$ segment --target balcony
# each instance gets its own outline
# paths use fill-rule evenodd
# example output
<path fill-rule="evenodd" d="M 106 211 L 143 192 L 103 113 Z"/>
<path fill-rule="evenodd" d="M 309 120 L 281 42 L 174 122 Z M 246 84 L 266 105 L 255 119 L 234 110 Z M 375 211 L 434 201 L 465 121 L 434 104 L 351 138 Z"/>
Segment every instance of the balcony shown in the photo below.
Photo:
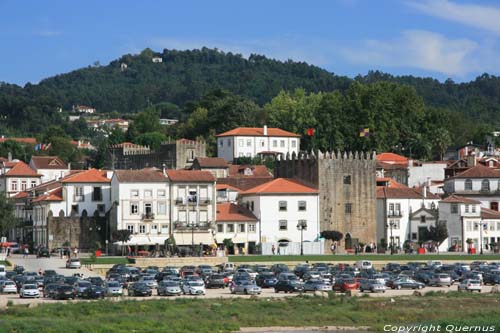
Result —
<path fill-rule="evenodd" d="M 402 217 L 403 213 L 401 210 L 399 211 L 389 211 L 388 213 L 388 217 Z"/>
<path fill-rule="evenodd" d="M 208 222 L 201 222 L 197 223 L 194 227 L 189 223 L 184 221 L 177 221 L 175 222 L 174 223 L 174 229 L 177 231 L 192 231 L 194 228 L 194 231 L 205 231 L 209 229 L 210 227 L 210 223 Z"/>
<path fill-rule="evenodd" d="M 199 205 L 200 206 L 208 205 L 212 203 L 212 198 L 202 197 L 199 198 L 199 202 L 197 204 L 196 198 L 187 198 L 179 197 L 175 199 L 175 204 L 178 205 L 186 205 L 193 206 Z"/>
<path fill-rule="evenodd" d="M 210 198 L 205 198 L 201 197 L 199 203 L 199 205 L 208 205 L 212 202 Z"/>
<path fill-rule="evenodd" d="M 142 215 L 142 220 L 146 221 L 150 221 L 154 220 L 155 216 L 155 214 L 153 213 L 145 213 L 143 214 Z"/>

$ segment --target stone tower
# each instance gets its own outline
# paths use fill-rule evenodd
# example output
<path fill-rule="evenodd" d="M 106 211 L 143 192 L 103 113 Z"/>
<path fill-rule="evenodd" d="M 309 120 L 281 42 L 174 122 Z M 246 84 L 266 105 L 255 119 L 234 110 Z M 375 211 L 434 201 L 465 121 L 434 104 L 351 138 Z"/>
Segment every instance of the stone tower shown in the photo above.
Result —
<path fill-rule="evenodd" d="M 295 154 L 276 160 L 275 177 L 296 178 L 320 190 L 320 230 L 335 230 L 343 233 L 344 237 L 339 246 L 339 250 L 351 249 L 359 242 L 365 243 L 376 242 L 376 162 L 375 153 L 329 152 L 325 153 L 319 152 L 317 157 L 313 154 L 300 153 L 297 157 Z"/>

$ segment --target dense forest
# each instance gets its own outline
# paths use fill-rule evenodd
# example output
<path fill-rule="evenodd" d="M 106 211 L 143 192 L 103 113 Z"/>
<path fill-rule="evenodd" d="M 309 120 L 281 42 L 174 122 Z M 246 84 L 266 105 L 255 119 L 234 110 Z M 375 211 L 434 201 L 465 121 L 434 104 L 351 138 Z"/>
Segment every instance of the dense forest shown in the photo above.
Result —
<path fill-rule="evenodd" d="M 303 148 L 394 151 L 427 159 L 441 156 L 448 146 L 463 144 L 468 141 L 482 142 L 486 134 L 500 125 L 500 78 L 485 74 L 468 83 L 440 82 L 434 79 L 409 76 L 394 76 L 376 71 L 352 79 L 334 74 L 320 68 L 301 62 L 273 60 L 259 54 L 246 58 L 241 55 L 204 48 L 185 51 L 165 50 L 159 53 L 146 49 L 137 55 L 125 55 L 105 66 L 96 63 L 91 66 L 45 79 L 38 84 L 28 84 L 24 87 L 0 82 L 0 134 L 8 136 L 29 135 L 49 142 L 85 138 L 91 138 L 95 146 L 103 149 L 107 144 L 126 140 L 155 146 L 168 137 L 205 138 L 210 144 L 210 152 L 214 154 L 214 134 L 239 126 L 276 126 L 302 134 L 311 126 L 317 130 L 313 137 L 305 136 Z M 68 122 L 66 112 L 75 104 L 94 106 L 99 114 L 130 118 L 135 121 L 127 133 L 113 132 L 103 137 L 91 132 L 84 121 Z M 159 126 L 155 120 L 161 118 L 180 118 L 180 124 L 166 128 Z M 65 146 L 63 152 L 68 160 L 79 159 L 78 155 Z M 368 137 L 359 137 L 359 127 L 371 129 Z M 152 57 L 160 57 L 162 62 L 153 62 Z M 15 148 L 2 146 L 0 152 Z"/>

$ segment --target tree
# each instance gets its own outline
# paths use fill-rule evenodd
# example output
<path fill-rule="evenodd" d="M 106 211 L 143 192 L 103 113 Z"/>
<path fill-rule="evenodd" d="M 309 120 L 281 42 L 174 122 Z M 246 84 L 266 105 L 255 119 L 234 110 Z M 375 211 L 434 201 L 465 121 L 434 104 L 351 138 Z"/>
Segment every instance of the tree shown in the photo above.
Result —
<path fill-rule="evenodd" d="M 447 228 L 446 223 L 438 221 L 437 221 L 435 226 L 431 225 L 424 235 L 424 240 L 427 241 L 432 241 L 437 243 L 440 244 L 445 240 L 448 238 L 448 232 Z"/>
<path fill-rule="evenodd" d="M 332 231 L 326 230 L 321 232 L 320 234 L 322 238 L 333 241 L 338 241 L 342 240 L 343 236 L 343 234 L 342 233 L 337 231 Z"/>
<path fill-rule="evenodd" d="M 124 254 L 124 243 L 129 241 L 131 237 L 132 232 L 126 229 L 121 229 L 113 232 L 112 237 L 115 241 L 123 242 L 122 243 L 122 257 Z"/>
<path fill-rule="evenodd" d="M 15 227 L 19 223 L 18 219 L 14 216 L 14 206 L 11 201 L 7 198 L 5 194 L 0 193 L 0 236 L 7 236 L 8 231 Z"/>
<path fill-rule="evenodd" d="M 228 251 L 233 248 L 234 244 L 232 240 L 233 239 L 228 238 L 224 238 L 222 243 L 227 252 Z"/>
<path fill-rule="evenodd" d="M 439 128 L 434 134 L 433 142 L 434 146 L 438 153 L 440 157 L 440 160 L 443 160 L 444 154 L 449 146 L 451 142 L 451 139 L 448 130 L 444 128 Z"/>
<path fill-rule="evenodd" d="M 167 139 L 165 135 L 161 133 L 157 132 L 149 132 L 138 136 L 134 141 L 136 143 L 144 146 L 148 146 L 152 149 L 155 150 L 160 148 L 162 142 L 165 142 Z"/>

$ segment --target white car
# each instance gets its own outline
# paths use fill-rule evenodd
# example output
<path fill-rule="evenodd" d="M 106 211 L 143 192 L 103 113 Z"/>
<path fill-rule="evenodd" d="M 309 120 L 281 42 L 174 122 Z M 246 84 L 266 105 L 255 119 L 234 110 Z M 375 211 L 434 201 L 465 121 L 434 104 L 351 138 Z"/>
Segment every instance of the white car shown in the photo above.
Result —
<path fill-rule="evenodd" d="M 182 291 L 184 294 L 197 295 L 205 295 L 205 286 L 203 282 L 195 281 L 186 281 L 186 282 L 182 284 Z"/>
<path fill-rule="evenodd" d="M 6 272 L 5 265 L 0 265 L 0 276 L 6 276 Z"/>
<path fill-rule="evenodd" d="M 3 293 L 12 293 L 16 294 L 17 292 L 17 287 L 14 281 L 10 280 L 0 281 L 0 291 Z"/>
<path fill-rule="evenodd" d="M 20 290 L 20 298 L 38 298 L 40 297 L 40 293 L 37 286 L 34 284 L 26 284 L 22 286 Z"/>
<path fill-rule="evenodd" d="M 66 263 L 66 268 L 75 269 L 80 269 L 81 267 L 81 263 L 80 259 L 76 258 L 71 258 L 73 259 L 69 259 Z"/>
<path fill-rule="evenodd" d="M 366 260 L 360 260 L 354 264 L 355 267 L 361 270 L 368 270 L 373 268 L 373 266 L 371 262 Z"/>
<path fill-rule="evenodd" d="M 107 283 L 106 281 L 105 288 L 106 294 L 110 296 L 122 296 L 123 294 L 123 289 L 119 281 L 108 281 Z"/>
<path fill-rule="evenodd" d="M 465 279 L 458 285 L 458 291 L 463 291 L 461 290 L 470 291 L 472 292 L 475 291 L 481 292 L 482 286 L 481 288 L 481 283 L 479 280 Z"/>

